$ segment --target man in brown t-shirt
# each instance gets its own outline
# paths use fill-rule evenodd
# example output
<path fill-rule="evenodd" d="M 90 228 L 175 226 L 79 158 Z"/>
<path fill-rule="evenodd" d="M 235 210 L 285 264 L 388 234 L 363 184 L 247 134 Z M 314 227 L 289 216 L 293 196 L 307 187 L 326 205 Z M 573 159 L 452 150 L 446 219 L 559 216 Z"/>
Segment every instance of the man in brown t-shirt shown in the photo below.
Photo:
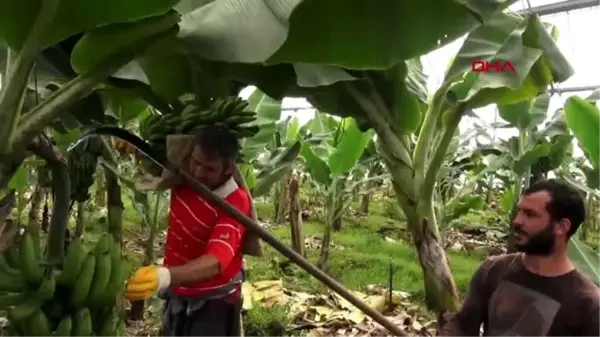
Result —
<path fill-rule="evenodd" d="M 566 183 L 552 179 L 535 184 L 525 191 L 518 202 L 516 216 L 513 224 L 519 253 L 488 258 L 476 272 L 472 280 L 461 309 L 444 327 L 440 334 L 444 336 L 478 336 L 483 329 L 483 336 L 599 336 L 600 296 L 599 288 L 586 276 L 575 268 L 567 256 L 567 246 L 569 239 L 576 231 L 585 218 L 585 208 L 583 200 L 579 193 Z"/>

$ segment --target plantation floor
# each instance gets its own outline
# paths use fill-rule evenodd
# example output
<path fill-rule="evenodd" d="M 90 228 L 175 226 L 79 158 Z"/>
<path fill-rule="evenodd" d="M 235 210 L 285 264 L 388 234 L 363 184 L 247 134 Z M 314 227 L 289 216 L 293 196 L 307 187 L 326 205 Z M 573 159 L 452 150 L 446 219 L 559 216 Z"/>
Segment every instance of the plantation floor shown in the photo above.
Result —
<path fill-rule="evenodd" d="M 341 232 L 333 232 L 333 244 L 327 269 L 328 274 L 350 289 L 360 290 L 371 284 L 388 285 L 391 263 L 393 275 L 393 288 L 411 293 L 417 298 L 423 299 L 422 275 L 414 250 L 408 243 L 398 239 L 395 233 L 380 234 L 382 228 L 390 228 L 390 219 L 374 212 L 370 216 L 355 220 L 345 219 Z M 248 277 L 251 282 L 259 280 L 281 278 L 290 289 L 312 292 L 324 291 L 325 287 L 307 273 L 296 267 L 289 268 L 284 262 L 286 259 L 270 247 L 266 247 L 266 255 L 261 258 L 247 257 Z M 449 256 L 451 267 L 460 290 L 464 292 L 473 273 L 484 257 L 474 254 L 450 252 Z M 304 233 L 306 237 L 321 236 L 323 231 L 323 223 L 309 221 L 304 223 Z M 291 245 L 289 226 L 282 225 L 271 229 L 272 233 L 286 244 Z M 308 250 L 308 259 L 315 264 L 319 255 L 319 249 Z M 259 217 L 265 208 L 259 207 Z"/>
<path fill-rule="evenodd" d="M 372 204 L 370 216 L 356 216 L 344 220 L 342 230 L 333 234 L 333 244 L 327 269 L 328 274 L 351 290 L 364 290 L 367 285 L 388 285 L 391 263 L 393 275 L 393 289 L 411 293 L 411 301 L 422 304 L 423 294 L 422 276 L 415 253 L 411 245 L 399 238 L 402 232 L 402 222 L 391 218 L 382 205 Z M 324 293 L 327 289 L 319 282 L 297 266 L 293 265 L 271 247 L 266 246 L 264 258 L 246 257 L 247 275 L 250 282 L 265 280 L 283 279 L 285 289 L 315 293 Z M 458 252 L 449 252 L 449 256 L 451 268 L 460 291 L 464 292 L 475 270 L 484 258 L 482 254 Z M 260 334 L 273 335 L 272 323 L 285 321 L 283 310 L 256 308 L 246 316 L 245 326 L 247 335 Z M 139 242 L 144 237 L 139 234 L 139 217 L 132 208 L 126 206 L 126 215 L 125 236 Z M 158 302 L 153 301 L 145 323 L 137 328 L 145 331 L 133 332 L 138 335 L 153 333 L 149 329 L 154 330 L 158 325 L 157 318 Z M 320 242 L 314 238 L 322 235 L 323 224 L 316 220 L 307 219 L 304 224 L 304 233 L 308 241 Z M 259 219 L 268 224 L 272 224 L 273 210 L 270 204 L 258 203 L 257 208 Z M 286 244 L 290 245 L 290 231 L 287 225 L 270 226 L 272 233 Z M 127 249 L 130 253 L 128 257 L 134 268 L 141 263 L 141 249 Z M 318 246 L 308 250 L 308 259 L 315 264 L 319 254 Z M 159 257 L 163 252 L 157 251 Z"/>

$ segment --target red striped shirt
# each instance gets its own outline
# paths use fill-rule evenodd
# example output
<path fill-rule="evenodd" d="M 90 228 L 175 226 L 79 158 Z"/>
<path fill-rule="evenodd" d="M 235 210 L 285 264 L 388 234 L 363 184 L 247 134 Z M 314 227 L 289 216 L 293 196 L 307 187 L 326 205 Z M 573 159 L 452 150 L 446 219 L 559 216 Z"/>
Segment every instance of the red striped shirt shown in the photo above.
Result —
<path fill-rule="evenodd" d="M 182 296 L 194 296 L 208 293 L 230 282 L 240 271 L 243 265 L 243 258 L 240 252 L 241 239 L 245 233 L 246 228 L 209 201 L 202 198 L 190 187 L 182 186 L 172 192 L 166 242 L 164 263 L 166 267 L 183 265 L 189 261 L 206 254 L 214 255 L 219 261 L 221 272 L 218 276 L 212 279 L 198 282 L 188 287 L 172 287 L 173 291 Z M 250 198 L 245 190 L 239 187 L 232 177 L 224 184 L 213 192 L 224 199 L 241 212 L 247 215 L 251 214 Z"/>

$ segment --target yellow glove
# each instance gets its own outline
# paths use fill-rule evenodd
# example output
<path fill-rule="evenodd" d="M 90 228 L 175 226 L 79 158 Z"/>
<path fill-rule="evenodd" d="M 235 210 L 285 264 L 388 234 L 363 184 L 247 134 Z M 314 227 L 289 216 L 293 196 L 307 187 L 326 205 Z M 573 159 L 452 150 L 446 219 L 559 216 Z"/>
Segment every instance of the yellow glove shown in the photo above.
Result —
<path fill-rule="evenodd" d="M 128 279 L 125 292 L 125 298 L 130 301 L 145 300 L 150 298 L 158 292 L 170 286 L 170 273 L 167 268 L 154 265 L 149 265 L 151 266 L 140 267 L 132 277 Z"/>

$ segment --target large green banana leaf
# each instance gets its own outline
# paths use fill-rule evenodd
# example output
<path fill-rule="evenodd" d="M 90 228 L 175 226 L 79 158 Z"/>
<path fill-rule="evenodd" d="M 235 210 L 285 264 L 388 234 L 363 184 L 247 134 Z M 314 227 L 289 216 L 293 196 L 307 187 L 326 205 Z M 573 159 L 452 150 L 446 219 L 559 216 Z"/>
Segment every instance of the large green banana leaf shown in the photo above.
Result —
<path fill-rule="evenodd" d="M 582 148 L 590 158 L 595 168 L 600 167 L 600 112 L 599 108 L 590 102 L 575 96 L 567 99 L 564 109 L 564 113 L 567 124 Z"/>
<path fill-rule="evenodd" d="M 568 248 L 568 256 L 579 269 L 589 277 L 590 277 L 595 284 L 600 286 L 600 255 L 590 247 L 580 241 L 577 237 L 573 236 L 570 240 Z"/>
<path fill-rule="evenodd" d="M 395 1 L 391 0 L 369 1 L 319 0 L 252 0 L 188 1 L 176 7 L 183 13 L 180 36 L 191 52 L 208 59 L 230 62 L 254 63 L 268 61 L 273 64 L 280 63 L 305 63 L 334 65 L 357 69 L 374 68 L 388 68 L 399 61 L 421 55 L 446 44 L 475 28 L 495 13 L 509 6 L 515 0 L 425 0 Z M 366 55 L 363 50 L 370 50 Z"/>

